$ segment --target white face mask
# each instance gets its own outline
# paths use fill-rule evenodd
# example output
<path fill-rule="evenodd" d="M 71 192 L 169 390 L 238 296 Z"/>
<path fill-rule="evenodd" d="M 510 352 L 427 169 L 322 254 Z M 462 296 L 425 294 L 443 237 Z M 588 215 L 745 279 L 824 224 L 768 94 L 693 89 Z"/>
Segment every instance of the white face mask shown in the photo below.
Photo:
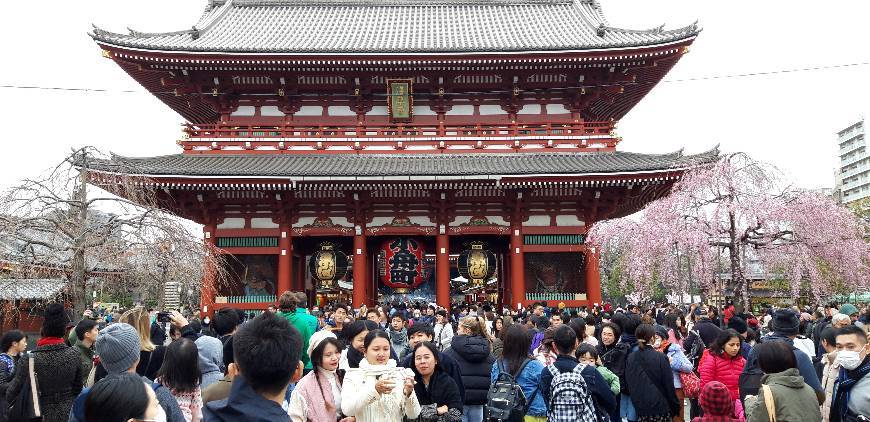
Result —
<path fill-rule="evenodd" d="M 840 365 L 848 370 L 853 370 L 861 364 L 862 360 L 858 351 L 841 350 L 837 352 L 837 361 Z"/>
<path fill-rule="evenodd" d="M 142 422 L 167 422 L 167 416 L 162 406 L 161 407 L 158 402 L 158 404 L 156 414 L 153 420 L 145 420 Z"/>
<path fill-rule="evenodd" d="M 207 317 L 203 319 L 203 324 L 208 325 L 210 323 L 210 319 Z"/>

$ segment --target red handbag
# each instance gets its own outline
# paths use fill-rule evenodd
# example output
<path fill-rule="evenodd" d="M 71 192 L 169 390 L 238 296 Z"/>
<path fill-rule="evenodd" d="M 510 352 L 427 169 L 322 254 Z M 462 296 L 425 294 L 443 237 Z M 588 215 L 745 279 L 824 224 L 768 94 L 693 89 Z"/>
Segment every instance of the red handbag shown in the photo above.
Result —
<path fill-rule="evenodd" d="M 686 398 L 695 399 L 699 397 L 701 382 L 700 378 L 693 372 L 680 372 L 679 375 L 680 381 L 682 385 L 683 392 Z"/>

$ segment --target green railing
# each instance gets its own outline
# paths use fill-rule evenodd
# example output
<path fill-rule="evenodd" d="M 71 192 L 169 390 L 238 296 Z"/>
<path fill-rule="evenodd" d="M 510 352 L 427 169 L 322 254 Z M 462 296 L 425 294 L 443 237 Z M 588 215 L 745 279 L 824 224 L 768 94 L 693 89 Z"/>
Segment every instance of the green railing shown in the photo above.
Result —
<path fill-rule="evenodd" d="M 547 234 L 543 235 L 524 235 L 524 245 L 579 245 L 585 243 L 585 235 L 554 235 Z"/>
<path fill-rule="evenodd" d="M 242 247 L 278 247 L 278 237 L 218 237 L 216 241 L 216 245 L 221 248 Z"/>
<path fill-rule="evenodd" d="M 216 303 L 274 303 L 277 299 L 275 295 L 257 295 L 255 296 L 236 296 L 216 297 Z"/>
<path fill-rule="evenodd" d="M 577 300 L 587 300 L 587 297 L 585 293 L 526 293 L 526 300 L 535 301 L 554 301 Z"/>

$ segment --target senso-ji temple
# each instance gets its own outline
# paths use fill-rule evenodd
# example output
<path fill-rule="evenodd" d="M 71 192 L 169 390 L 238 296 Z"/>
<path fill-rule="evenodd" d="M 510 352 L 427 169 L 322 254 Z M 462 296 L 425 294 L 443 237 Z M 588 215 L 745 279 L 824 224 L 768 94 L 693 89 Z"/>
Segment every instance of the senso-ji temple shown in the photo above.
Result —
<path fill-rule="evenodd" d="M 145 158 L 114 157 L 86 163 L 92 184 L 112 189 L 121 173 L 157 190 L 171 212 L 204 225 L 204 238 L 229 254 L 234 280 L 218 284 L 210 275 L 202 282 L 201 299 L 204 312 L 217 305 L 262 310 L 285 290 L 306 290 L 328 296 L 350 295 L 354 307 L 382 300 L 426 299 L 448 307 L 452 300 L 494 299 L 508 307 L 540 300 L 572 307 L 602 302 L 597 252 L 585 244 L 585 234 L 596 221 L 632 214 L 666 193 L 688 168 L 717 159 L 718 153 L 646 155 L 617 150 L 616 125 L 676 64 L 700 32 L 696 25 L 673 29 L 628 30 L 610 26 L 595 0 L 210 0 L 198 22 L 190 29 L 166 33 L 115 33 L 94 27 L 91 34 L 104 55 L 185 119 L 180 154 Z"/>

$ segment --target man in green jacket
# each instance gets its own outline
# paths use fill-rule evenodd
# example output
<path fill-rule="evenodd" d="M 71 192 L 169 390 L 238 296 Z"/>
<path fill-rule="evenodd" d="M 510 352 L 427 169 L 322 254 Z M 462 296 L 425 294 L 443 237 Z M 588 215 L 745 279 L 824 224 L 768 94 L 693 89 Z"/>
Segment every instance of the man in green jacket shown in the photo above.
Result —
<path fill-rule="evenodd" d="M 314 318 L 314 327 L 316 327 L 316 318 L 308 314 L 304 307 L 300 309 L 296 308 L 299 301 L 299 293 L 285 291 L 279 299 L 279 309 L 278 314 L 287 320 L 300 334 L 302 340 L 301 357 L 306 373 L 313 368 L 310 358 L 307 353 L 309 341 L 314 332 L 314 330 L 310 324 L 308 318 Z M 301 294 L 303 298 L 305 294 Z"/>
<path fill-rule="evenodd" d="M 99 328 L 97 323 L 94 319 L 85 318 L 80 321 L 73 330 L 74 331 L 76 340 L 74 344 L 80 355 L 82 371 L 83 382 L 87 382 L 90 372 L 94 365 L 93 361 L 94 355 L 94 351 L 93 347 L 99 334 Z"/>

